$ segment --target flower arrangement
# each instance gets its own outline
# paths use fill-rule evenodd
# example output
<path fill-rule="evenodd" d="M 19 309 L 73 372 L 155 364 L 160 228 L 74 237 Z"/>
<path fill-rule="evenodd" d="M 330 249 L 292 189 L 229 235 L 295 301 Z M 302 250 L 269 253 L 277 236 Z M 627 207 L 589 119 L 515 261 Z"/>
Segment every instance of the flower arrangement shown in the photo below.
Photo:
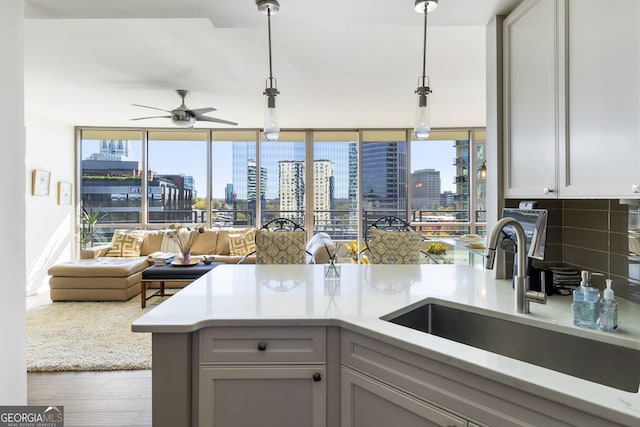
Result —
<path fill-rule="evenodd" d="M 349 252 L 349 255 L 353 261 L 357 262 L 358 260 L 359 252 L 359 248 L 355 240 L 353 240 L 349 243 L 345 244 L 345 246 Z"/>
<path fill-rule="evenodd" d="M 427 253 L 431 254 L 432 255 L 445 255 L 447 252 L 447 246 L 441 243 L 430 243 L 427 248 Z"/>
<path fill-rule="evenodd" d="M 179 248 L 183 258 L 183 263 L 188 263 L 190 258 L 190 253 L 191 249 L 197 240 L 200 234 L 205 233 L 205 228 L 202 226 L 198 226 L 191 228 L 180 225 L 176 226 L 172 225 L 167 236 L 173 239 Z"/>

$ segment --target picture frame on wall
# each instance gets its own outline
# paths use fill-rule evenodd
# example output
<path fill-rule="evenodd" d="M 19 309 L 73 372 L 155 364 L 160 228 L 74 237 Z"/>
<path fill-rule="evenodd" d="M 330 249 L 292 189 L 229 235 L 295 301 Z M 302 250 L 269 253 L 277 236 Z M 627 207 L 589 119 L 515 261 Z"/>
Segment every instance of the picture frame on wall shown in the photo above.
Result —
<path fill-rule="evenodd" d="M 32 171 L 32 195 L 41 196 L 48 196 L 50 192 L 50 182 L 51 172 L 49 171 L 39 170 L 37 169 Z"/>
<path fill-rule="evenodd" d="M 71 205 L 72 199 L 72 184 L 69 182 L 58 182 L 58 205 Z"/>

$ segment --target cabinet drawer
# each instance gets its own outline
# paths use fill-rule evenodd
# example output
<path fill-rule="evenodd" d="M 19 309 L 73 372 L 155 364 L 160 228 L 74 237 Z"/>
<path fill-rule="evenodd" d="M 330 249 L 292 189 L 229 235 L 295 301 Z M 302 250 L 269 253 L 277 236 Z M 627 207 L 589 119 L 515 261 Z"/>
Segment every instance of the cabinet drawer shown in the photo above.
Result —
<path fill-rule="evenodd" d="M 199 353 L 200 363 L 325 363 L 325 327 L 222 327 L 220 328 L 207 328 L 199 331 Z"/>

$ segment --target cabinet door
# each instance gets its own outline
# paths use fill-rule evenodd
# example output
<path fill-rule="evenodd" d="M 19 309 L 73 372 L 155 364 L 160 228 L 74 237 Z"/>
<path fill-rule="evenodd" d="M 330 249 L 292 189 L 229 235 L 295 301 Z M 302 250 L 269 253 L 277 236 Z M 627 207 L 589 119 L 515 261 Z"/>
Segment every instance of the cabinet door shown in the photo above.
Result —
<path fill-rule="evenodd" d="M 640 191 L 632 186 L 640 185 L 640 2 L 636 0 L 619 0 L 603 3 L 599 0 L 568 0 L 567 19 L 568 63 L 568 134 L 567 145 L 560 162 L 566 182 L 560 190 L 566 196 L 618 197 L 640 197 Z"/>
<path fill-rule="evenodd" d="M 505 197 L 556 197 L 557 148 L 559 143 L 559 110 L 558 87 L 561 82 L 559 78 L 559 66 L 557 48 L 559 36 L 557 14 L 559 9 L 557 0 L 526 0 L 507 17 L 504 22 L 504 166 Z"/>
<path fill-rule="evenodd" d="M 436 407 L 382 383 L 360 374 L 348 368 L 342 368 L 342 427 L 380 427 L 397 426 L 408 427 L 445 426 L 449 427 L 466 426 L 466 420 L 444 411 Z"/>
<path fill-rule="evenodd" d="M 258 367 L 247 366 L 243 367 L 200 367 L 198 412 L 200 426 L 215 427 L 280 427 L 285 426 L 308 427 L 324 427 L 326 423 L 326 391 L 325 368 L 321 366 L 287 367 L 279 366 L 264 366 Z"/>

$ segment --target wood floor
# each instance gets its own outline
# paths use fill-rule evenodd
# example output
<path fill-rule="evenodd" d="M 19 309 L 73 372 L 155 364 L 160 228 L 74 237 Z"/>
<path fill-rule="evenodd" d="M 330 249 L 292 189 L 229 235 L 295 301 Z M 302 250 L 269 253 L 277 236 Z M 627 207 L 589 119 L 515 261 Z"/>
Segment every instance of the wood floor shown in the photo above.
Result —
<path fill-rule="evenodd" d="M 115 426 L 127 426 L 148 427 L 152 426 L 151 415 L 151 370 L 138 371 L 76 372 L 28 373 L 28 405 L 55 405 L 64 406 L 65 427 Z"/>

